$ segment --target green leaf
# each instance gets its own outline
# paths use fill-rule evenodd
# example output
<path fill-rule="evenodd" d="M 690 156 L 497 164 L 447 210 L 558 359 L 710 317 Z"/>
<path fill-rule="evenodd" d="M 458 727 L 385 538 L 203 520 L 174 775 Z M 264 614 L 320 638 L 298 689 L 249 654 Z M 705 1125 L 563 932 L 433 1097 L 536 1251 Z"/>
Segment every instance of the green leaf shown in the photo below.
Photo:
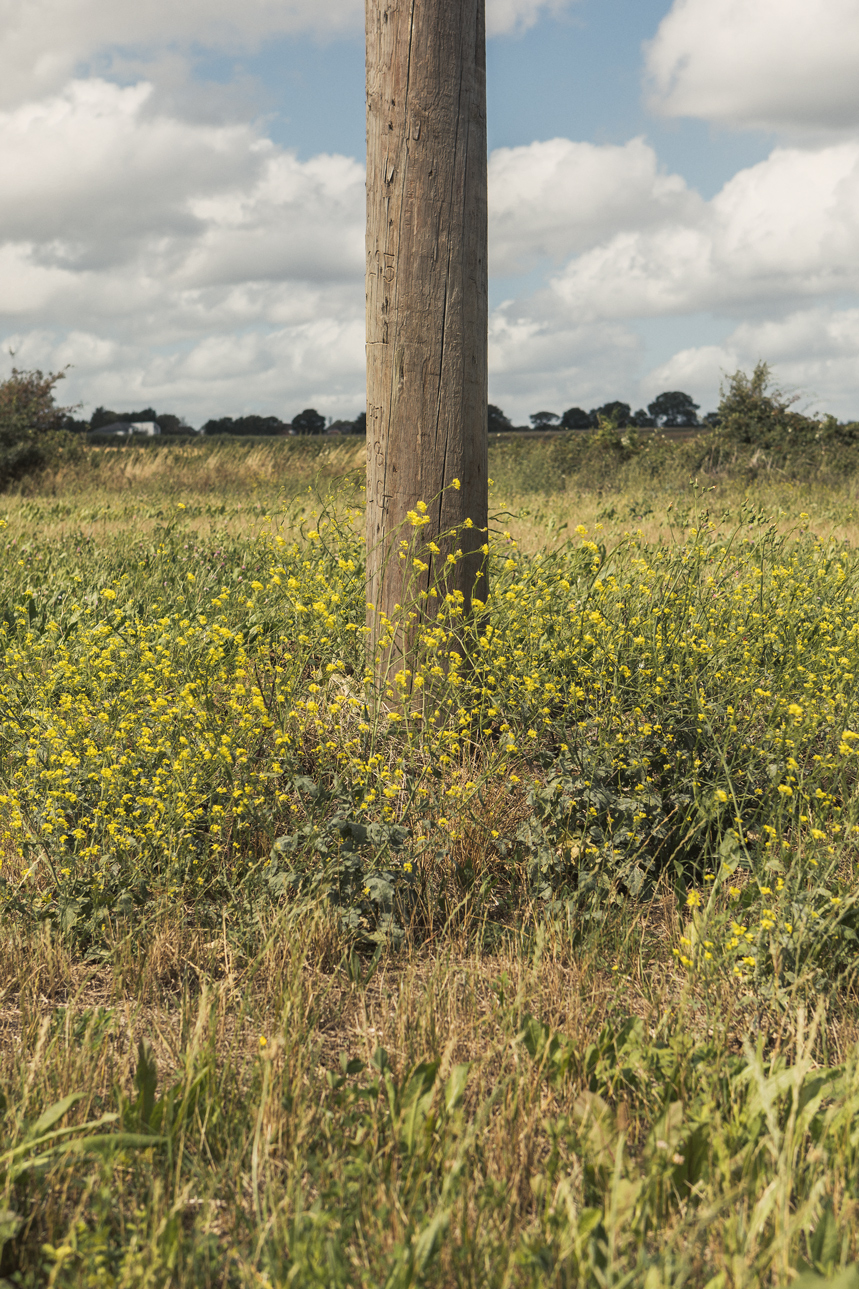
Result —
<path fill-rule="evenodd" d="M 458 1106 L 464 1094 L 471 1068 L 471 1063 L 455 1064 L 448 1080 L 445 1090 L 445 1108 L 449 1114 Z"/>
<path fill-rule="evenodd" d="M 138 1059 L 134 1079 L 138 1092 L 137 1104 L 138 1122 L 145 1127 L 149 1126 L 154 1106 L 158 1075 L 157 1066 L 151 1046 L 146 1039 L 141 1038 L 138 1044 Z"/>
<path fill-rule="evenodd" d="M 401 1122 L 401 1139 L 409 1156 L 413 1153 L 419 1133 L 424 1124 L 432 1102 L 433 1088 L 438 1069 L 438 1062 L 419 1064 L 411 1073 L 403 1098 L 403 1108 Z"/>
<path fill-rule="evenodd" d="M 446 1210 L 435 1215 L 428 1225 L 420 1232 L 414 1244 L 414 1268 L 418 1275 L 422 1275 L 429 1263 L 436 1253 L 439 1243 L 449 1224 L 449 1214 Z"/>
<path fill-rule="evenodd" d="M 0 1252 L 5 1243 L 10 1240 L 14 1239 L 23 1223 L 23 1219 L 11 1210 L 4 1209 L 0 1211 Z"/>
<path fill-rule="evenodd" d="M 845 1289 L 859 1289 L 859 1264 L 854 1264 L 830 1278 L 808 1270 L 791 1282 L 790 1289 Z"/>
<path fill-rule="evenodd" d="M 28 1139 L 33 1139 L 43 1136 L 67 1113 L 69 1109 L 83 1099 L 83 1093 L 72 1093 L 50 1107 L 30 1126 L 26 1134 Z"/>

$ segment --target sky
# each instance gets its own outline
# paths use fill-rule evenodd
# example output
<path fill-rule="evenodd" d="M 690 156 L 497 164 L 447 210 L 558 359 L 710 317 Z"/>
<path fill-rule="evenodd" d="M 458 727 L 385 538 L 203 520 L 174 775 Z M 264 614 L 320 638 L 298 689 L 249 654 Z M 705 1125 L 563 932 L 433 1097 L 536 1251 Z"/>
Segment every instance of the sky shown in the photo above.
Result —
<path fill-rule="evenodd" d="M 519 424 L 537 410 L 589 409 L 616 398 L 643 407 L 663 390 L 681 389 L 711 411 L 726 377 L 763 359 L 803 411 L 859 417 L 859 0 L 487 0 L 490 211 L 490 399 Z M 0 0 L 0 379 L 15 366 L 67 371 L 62 401 L 122 411 L 154 406 L 200 424 L 210 417 L 258 412 L 288 419 L 308 405 L 333 418 L 352 417 L 364 408 L 364 53 L 362 0 L 134 0 Z"/>

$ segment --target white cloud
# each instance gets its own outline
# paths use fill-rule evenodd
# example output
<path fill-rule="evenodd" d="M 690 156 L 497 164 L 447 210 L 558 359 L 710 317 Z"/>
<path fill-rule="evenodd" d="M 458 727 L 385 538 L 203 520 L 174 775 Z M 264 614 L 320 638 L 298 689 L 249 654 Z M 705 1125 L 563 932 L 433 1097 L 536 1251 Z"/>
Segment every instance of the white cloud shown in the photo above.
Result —
<path fill-rule="evenodd" d="M 359 160 L 323 155 L 302 163 L 244 122 L 213 123 L 218 114 L 190 115 L 145 79 L 124 88 L 95 77 L 64 81 L 61 65 L 47 56 L 43 80 L 60 88 L 0 107 L 0 323 L 21 364 L 55 368 L 71 361 L 68 396 L 119 406 L 157 404 L 200 420 L 213 413 L 261 410 L 287 415 L 310 402 L 331 415 L 354 414 L 363 399 L 363 307 L 364 174 Z M 492 397 L 520 420 L 539 404 L 560 411 L 575 402 L 588 407 L 615 396 L 641 403 L 665 387 L 687 388 L 706 406 L 713 406 L 719 371 L 771 357 L 783 379 L 847 402 L 856 386 L 858 311 L 835 311 L 834 297 L 859 291 L 859 140 L 776 149 L 765 162 L 739 172 L 709 203 L 660 166 L 654 150 L 641 137 L 615 147 L 556 139 L 496 151 L 490 159 L 490 263 L 495 276 L 529 272 L 549 259 L 558 266 L 548 287 L 494 311 L 491 326 Z M 103 0 L 32 0 L 45 24 L 56 10 L 58 44 L 68 7 L 81 19 L 80 50 L 93 50 L 95 39 L 181 43 L 187 33 L 225 42 L 231 13 L 217 0 L 172 14 L 159 0 L 111 7 L 105 35 L 96 31 Z M 688 343 L 639 384 L 646 350 L 638 320 L 706 312 L 724 317 L 728 339 L 715 347 Z M 309 25 L 320 4 L 249 2 L 245 41 L 290 23 Z M 528 23 L 555 0 L 496 0 L 495 27 Z M 31 11 L 1 0 L 20 38 Z M 331 0 L 332 21 L 353 22 L 353 0 Z M 13 39 L 0 26 L 0 73 Z M 21 84 L 38 81 L 35 62 Z M 695 0 L 671 12 L 696 11 Z"/>
<path fill-rule="evenodd" d="M 253 48 L 266 37 L 310 30 L 326 35 L 356 28 L 360 18 L 360 0 L 244 0 L 239 8 L 230 0 L 137 0 L 133 3 L 119 3 L 115 0 L 0 0 L 0 101 L 7 104 L 60 89 L 80 62 L 113 47 L 167 47 L 175 44 L 234 50 Z"/>
<path fill-rule="evenodd" d="M 601 146 L 559 138 L 513 148 L 501 148 L 493 152 L 489 166 L 491 272 L 501 275 L 524 271 L 544 257 L 558 262 L 619 231 L 697 217 L 704 205 L 698 195 L 690 191 L 681 176 L 660 174 L 655 152 L 639 137 L 621 146 Z"/>
<path fill-rule="evenodd" d="M 114 261 L 143 236 L 197 235 L 203 227 L 187 206 L 188 193 L 219 192 L 227 174 L 231 183 L 254 187 L 271 147 L 243 126 L 219 127 L 194 126 L 148 112 L 152 86 L 143 83 L 125 89 L 98 79 L 71 83 L 61 94 L 0 113 L 0 170 L 10 179 L 0 189 L 0 225 L 4 241 L 37 243 L 44 259 L 101 265 Z"/>
<path fill-rule="evenodd" d="M 741 323 L 721 344 L 683 349 L 651 371 L 642 386 L 654 392 L 668 388 L 698 389 L 709 407 L 717 405 L 719 380 L 739 369 L 750 371 L 760 359 L 771 364 L 774 382 L 787 392 L 800 392 L 799 410 L 833 413 L 843 419 L 859 419 L 859 396 L 856 374 L 859 369 L 859 308 L 841 309 L 821 306 L 791 312 L 783 317 Z"/>
<path fill-rule="evenodd" d="M 793 131 L 825 131 L 851 129 L 859 125 L 859 6 L 855 0 L 710 0 L 676 0 L 646 50 L 646 68 L 652 106 L 667 115 L 696 117 L 731 125 Z"/>
<path fill-rule="evenodd" d="M 15 352 L 15 363 L 22 368 L 60 369 L 72 365 L 59 392 L 62 404 L 82 401 L 90 413 L 96 403 L 122 411 L 148 405 L 185 416 L 197 426 L 210 417 L 261 412 L 289 419 L 303 407 L 314 406 L 325 415 L 348 417 L 357 414 L 364 406 L 364 324 L 362 314 L 341 321 L 331 315 L 294 326 L 235 334 L 205 335 L 177 353 L 129 340 L 110 339 L 87 331 L 71 331 L 63 335 L 44 328 L 7 335 L 4 343 Z"/>
<path fill-rule="evenodd" d="M 353 158 L 321 155 L 302 163 L 244 125 L 217 127 L 178 120 L 159 112 L 146 83 L 125 89 L 101 80 L 71 83 L 62 94 L 0 114 L 0 172 L 15 179 L 0 188 L 0 315 L 20 365 L 75 366 L 67 384 L 71 398 L 122 403 L 164 400 L 189 416 L 207 415 L 223 396 L 232 408 L 252 410 L 313 391 L 325 391 L 332 415 L 340 397 L 355 412 L 363 395 L 364 170 Z"/>
<path fill-rule="evenodd" d="M 815 150 L 776 149 L 766 161 L 737 173 L 711 201 L 691 209 L 692 218 L 666 220 L 662 226 L 618 233 L 574 259 L 551 284 L 559 304 L 589 318 L 619 318 L 710 310 L 741 313 L 788 305 L 803 298 L 859 289 L 859 142 L 851 141 Z"/>
<path fill-rule="evenodd" d="M 545 13 L 558 14 L 578 0 L 487 0 L 486 15 L 488 37 L 523 31 L 533 26 Z"/>
<path fill-rule="evenodd" d="M 15 316 L 50 313 L 56 322 L 71 323 L 82 313 L 122 316 L 129 331 L 141 327 L 141 314 L 153 326 L 181 332 L 184 316 L 196 328 L 203 309 L 215 328 L 282 316 L 289 292 L 322 294 L 352 286 L 363 271 L 364 172 L 356 160 L 324 155 L 302 163 L 244 126 L 210 127 L 160 116 L 149 107 L 150 87 L 144 84 L 125 89 L 99 80 L 73 83 L 62 95 L 0 114 L 0 171 L 16 178 L 0 190 L 0 221 L 4 283 L 0 312 Z"/>
<path fill-rule="evenodd" d="M 230 53 L 257 48 L 265 39 L 308 31 L 322 38 L 362 31 L 364 8 L 361 0 L 244 0 L 238 8 L 232 0 L 135 0 L 134 4 L 119 0 L 0 0 L 0 106 L 8 106 L 58 91 L 81 64 L 101 53 L 122 49 L 123 58 L 132 50 L 162 51 L 170 47 L 225 50 Z M 522 30 L 532 26 L 545 12 L 557 13 L 577 0 L 488 0 L 487 25 L 490 36 Z"/>
<path fill-rule="evenodd" d="M 644 348 L 639 337 L 626 327 L 613 323 L 582 324 L 573 318 L 561 319 L 542 311 L 540 298 L 518 304 L 510 302 L 492 312 L 489 334 L 490 398 L 523 424 L 530 413 L 540 409 L 561 413 L 573 404 L 589 408 L 607 401 L 606 390 L 622 392 L 636 387 Z"/>

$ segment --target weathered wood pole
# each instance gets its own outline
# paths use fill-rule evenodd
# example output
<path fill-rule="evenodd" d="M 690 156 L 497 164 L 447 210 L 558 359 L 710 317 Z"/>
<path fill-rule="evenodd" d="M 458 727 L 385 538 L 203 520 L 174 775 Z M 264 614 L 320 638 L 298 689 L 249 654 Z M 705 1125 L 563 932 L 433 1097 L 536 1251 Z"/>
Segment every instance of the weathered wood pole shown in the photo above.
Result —
<path fill-rule="evenodd" d="M 462 591 L 464 615 L 487 596 L 483 554 L 487 525 L 487 159 L 485 49 L 485 0 L 366 0 L 367 78 L 367 520 L 370 645 L 377 636 L 380 611 L 392 618 L 398 606 L 422 591 L 425 614 L 434 620 L 439 605 L 433 594 L 448 554 L 459 548 L 464 555 L 448 572 L 447 590 Z M 416 576 L 412 561 L 398 559 L 399 541 L 414 539 L 427 570 Z M 406 514 L 426 502 L 430 521 L 422 530 L 409 528 Z M 469 520 L 474 524 L 451 543 L 438 535 Z M 439 544 L 440 555 L 429 553 L 428 542 Z"/>

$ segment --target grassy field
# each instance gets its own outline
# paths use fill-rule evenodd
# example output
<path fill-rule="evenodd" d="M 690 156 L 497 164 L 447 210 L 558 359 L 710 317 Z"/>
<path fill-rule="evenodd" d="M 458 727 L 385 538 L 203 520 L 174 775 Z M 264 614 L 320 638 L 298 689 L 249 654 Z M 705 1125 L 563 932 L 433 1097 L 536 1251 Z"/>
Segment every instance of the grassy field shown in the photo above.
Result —
<path fill-rule="evenodd" d="M 692 484 L 684 461 L 658 473 L 626 465 L 581 484 L 565 447 L 523 442 L 493 446 L 488 615 L 469 628 L 455 600 L 437 597 L 416 657 L 374 697 L 365 659 L 361 443 L 205 443 L 92 452 L 0 502 L 0 851 L 0 1115 L 0 1280 L 23 1286 L 615 1287 L 859 1286 L 859 903 L 857 486 L 791 482 L 776 471 L 720 472 Z M 416 512 L 407 556 L 421 558 L 421 514 Z"/>

